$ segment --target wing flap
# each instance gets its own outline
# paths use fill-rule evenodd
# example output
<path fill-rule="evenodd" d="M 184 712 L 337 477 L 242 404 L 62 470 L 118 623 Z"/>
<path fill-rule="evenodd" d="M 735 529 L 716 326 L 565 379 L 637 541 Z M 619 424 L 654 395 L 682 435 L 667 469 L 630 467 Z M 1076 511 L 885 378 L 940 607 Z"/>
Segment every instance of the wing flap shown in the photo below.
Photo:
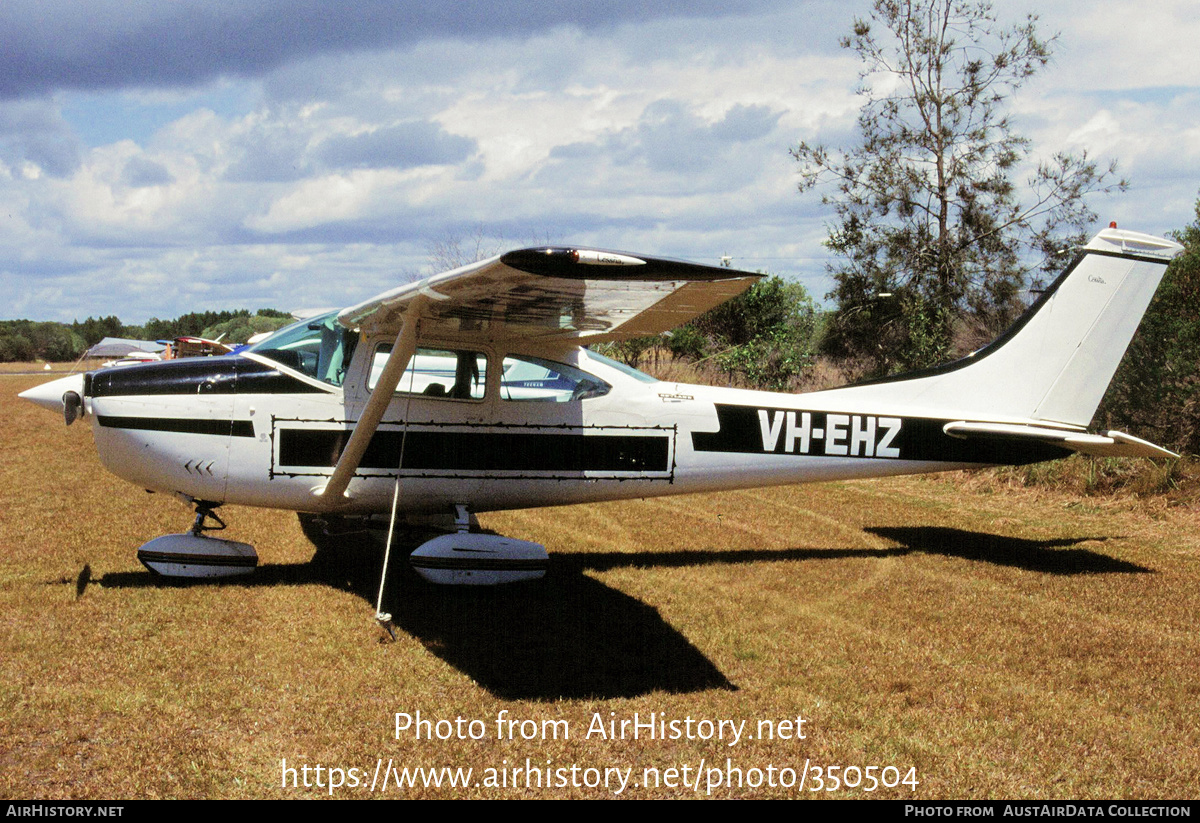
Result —
<path fill-rule="evenodd" d="M 762 275 L 677 261 L 593 250 L 546 248 L 515 251 L 391 290 L 339 313 L 339 322 L 350 328 L 367 327 L 387 333 L 398 330 L 411 303 L 418 294 L 429 298 L 423 313 L 423 334 L 478 335 L 494 339 L 534 338 L 570 340 L 590 343 L 649 335 L 671 330 L 745 290 Z"/>
<path fill-rule="evenodd" d="M 945 425 L 942 430 L 950 436 L 966 439 L 977 438 L 1019 440 L 1033 440 L 1067 448 L 1087 455 L 1109 457 L 1143 457 L 1155 459 L 1171 459 L 1178 455 L 1149 442 L 1121 432 L 1109 431 L 1102 435 L 1089 433 L 1078 429 L 1061 429 L 1033 425 L 964 421 L 955 421 Z"/>

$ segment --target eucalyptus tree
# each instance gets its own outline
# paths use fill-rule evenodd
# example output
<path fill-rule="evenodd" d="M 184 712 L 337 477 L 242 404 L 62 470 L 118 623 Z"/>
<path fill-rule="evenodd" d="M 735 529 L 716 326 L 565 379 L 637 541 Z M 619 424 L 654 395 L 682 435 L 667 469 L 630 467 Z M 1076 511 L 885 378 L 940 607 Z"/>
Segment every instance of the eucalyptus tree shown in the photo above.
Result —
<path fill-rule="evenodd" d="M 876 0 L 868 19 L 855 19 L 852 32 L 840 43 L 861 59 L 859 94 L 865 99 L 857 120 L 859 144 L 840 150 L 803 142 L 791 150 L 799 165 L 802 192 L 820 185 L 835 214 L 826 245 L 839 256 L 830 268 L 836 284 L 830 296 L 839 306 L 824 341 L 831 354 L 864 359 L 868 372 L 876 374 L 932 364 L 956 352 L 955 331 L 972 326 L 994 332 L 1015 316 L 1024 286 L 1063 267 L 1062 252 L 1080 241 L 1096 218 L 1085 202 L 1088 194 L 1125 188 L 1114 164 L 1100 165 L 1086 155 L 1060 152 L 1034 162 L 1032 142 L 1017 133 L 1007 110 L 1011 95 L 1048 64 L 1057 36 L 1042 38 L 1033 14 L 1017 25 L 1001 26 L 989 3 L 966 0 Z"/>

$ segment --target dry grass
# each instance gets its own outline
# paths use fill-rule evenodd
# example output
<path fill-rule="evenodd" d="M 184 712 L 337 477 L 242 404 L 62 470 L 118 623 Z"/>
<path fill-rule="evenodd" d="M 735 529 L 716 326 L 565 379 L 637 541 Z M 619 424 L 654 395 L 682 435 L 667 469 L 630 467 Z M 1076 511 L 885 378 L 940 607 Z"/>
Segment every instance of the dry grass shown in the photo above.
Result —
<path fill-rule="evenodd" d="M 59 376 L 76 372 L 83 372 L 101 367 L 105 362 L 109 362 L 113 358 L 86 358 L 75 361 L 48 363 L 44 361 L 28 362 L 8 362 L 0 363 L 0 375 L 30 375 Z"/>
<path fill-rule="evenodd" d="M 73 372 L 87 370 L 82 363 L 78 368 L 74 362 L 64 363 L 52 363 L 38 362 L 34 363 L 24 362 L 7 362 L 0 364 L 0 375 L 34 375 L 59 376 Z"/>
<path fill-rule="evenodd" d="M 1166 461 L 1152 461 L 1144 459 L 1096 458 L 1076 454 L 1064 460 L 1021 467 L 1004 468 L 987 473 L 996 488 L 1046 488 L 1079 496 L 1110 498 L 1115 501 L 1134 499 L 1145 501 L 1149 506 L 1196 506 L 1200 501 L 1200 465 L 1192 455 Z"/>
<path fill-rule="evenodd" d="M 58 417 L 14 398 L 38 378 L 2 377 L 0 415 L 6 426 L 0 463 L 0 795 L 7 798 L 256 797 L 320 796 L 321 790 L 281 788 L 280 762 L 373 770 L 378 758 L 409 766 L 524 766 L 645 768 L 732 762 L 743 769 L 811 764 L 916 767 L 920 785 L 875 796 L 935 798 L 1194 798 L 1200 783 L 1200 637 L 1200 543 L 1194 508 L 1077 495 L 959 475 L 787 488 L 490 515 L 485 526 L 550 546 L 554 563 L 544 583 L 483 592 L 433 588 L 397 571 L 390 606 L 399 625 L 396 642 L 384 644 L 371 621 L 379 558 L 371 549 L 315 558 L 290 514 L 226 510 L 230 537 L 256 543 L 263 565 L 249 583 L 169 585 L 149 576 L 134 559 L 136 545 L 191 521 L 179 503 L 123 485 L 100 469 L 86 425 L 64 429 Z M 748 722 L 804 717 L 806 740 L 744 740 L 733 748 L 714 741 L 583 739 L 591 716 L 630 718 L 634 712 Z M 395 740 L 392 714 L 419 711 L 427 718 L 493 719 L 503 710 L 512 718 L 569 721 L 571 740 Z M 607 797 L 603 788 L 526 789 L 413 789 L 403 796 Z M 626 796 L 694 796 L 690 790 L 630 788 Z M 735 796 L 797 796 L 796 789 L 732 791 Z M 366 790 L 346 788 L 336 795 L 363 798 Z M 91 581 L 75 596 L 86 563 Z"/>

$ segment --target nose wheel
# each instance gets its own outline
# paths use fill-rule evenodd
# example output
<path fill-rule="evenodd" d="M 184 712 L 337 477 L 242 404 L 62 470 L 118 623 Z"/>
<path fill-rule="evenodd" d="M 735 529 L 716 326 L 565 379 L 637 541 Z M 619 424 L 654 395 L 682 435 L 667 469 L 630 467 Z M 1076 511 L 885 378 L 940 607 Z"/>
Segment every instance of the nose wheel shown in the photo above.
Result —
<path fill-rule="evenodd" d="M 250 574 L 257 566 L 257 554 L 250 544 L 206 536 L 204 532 L 225 530 L 226 524 L 214 511 L 218 504 L 207 501 L 195 501 L 196 515 L 191 529 L 188 533 L 166 535 L 147 542 L 138 549 L 137 557 L 150 571 L 165 577 L 218 578 Z"/>

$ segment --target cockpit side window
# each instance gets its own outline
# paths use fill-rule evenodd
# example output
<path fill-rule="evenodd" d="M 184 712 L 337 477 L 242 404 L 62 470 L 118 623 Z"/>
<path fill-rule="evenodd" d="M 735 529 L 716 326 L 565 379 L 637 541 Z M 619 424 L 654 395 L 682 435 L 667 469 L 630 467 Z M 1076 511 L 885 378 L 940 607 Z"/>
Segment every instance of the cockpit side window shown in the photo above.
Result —
<path fill-rule="evenodd" d="M 462 351 L 428 348 L 418 348 L 398 384 L 397 393 L 414 394 L 434 398 L 445 398 L 463 400 L 483 400 L 485 393 L 487 370 L 487 358 L 485 354 L 473 351 Z M 392 344 L 383 344 L 376 347 L 368 381 L 368 389 L 374 388 L 391 353 Z"/>
<path fill-rule="evenodd" d="M 341 386 L 359 337 L 358 332 L 347 329 L 337 322 L 337 312 L 332 312 L 290 325 L 251 347 L 247 350 L 334 386 Z"/>
<path fill-rule="evenodd" d="M 504 358 L 501 382 L 501 398 L 509 401 L 571 402 L 602 396 L 610 391 L 611 386 L 597 377 L 567 364 L 524 355 L 510 355 Z"/>

